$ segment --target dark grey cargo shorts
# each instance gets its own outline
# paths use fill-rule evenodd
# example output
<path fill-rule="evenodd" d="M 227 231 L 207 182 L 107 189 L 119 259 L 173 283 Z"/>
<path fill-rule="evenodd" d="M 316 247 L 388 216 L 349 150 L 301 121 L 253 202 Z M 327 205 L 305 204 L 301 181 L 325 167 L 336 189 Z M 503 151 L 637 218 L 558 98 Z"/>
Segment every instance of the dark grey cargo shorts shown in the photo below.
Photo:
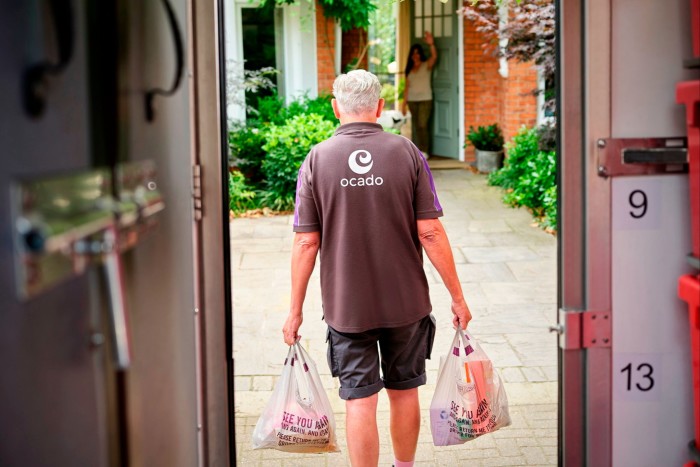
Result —
<path fill-rule="evenodd" d="M 358 333 L 345 333 L 339 332 L 329 326 L 327 333 L 328 348 L 327 352 L 328 362 L 332 375 L 340 380 L 340 396 L 343 400 L 365 398 L 379 392 L 382 388 L 403 390 L 415 388 L 426 383 L 425 360 L 430 358 L 436 329 L 435 318 L 431 314 L 410 325 L 393 328 L 381 328 Z M 380 379 L 380 366 L 383 377 Z"/>

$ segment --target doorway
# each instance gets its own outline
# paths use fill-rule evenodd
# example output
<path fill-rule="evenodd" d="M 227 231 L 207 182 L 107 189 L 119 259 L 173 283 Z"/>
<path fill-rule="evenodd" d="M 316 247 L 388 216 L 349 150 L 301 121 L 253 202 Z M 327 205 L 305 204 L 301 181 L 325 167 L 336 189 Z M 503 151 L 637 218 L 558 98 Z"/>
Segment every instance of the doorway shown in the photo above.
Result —
<path fill-rule="evenodd" d="M 462 166 L 458 169 L 433 171 L 437 189 L 446 213 L 443 222 L 451 240 L 459 276 L 475 318 L 472 330 L 502 373 L 510 398 L 514 437 L 486 437 L 468 444 L 463 459 L 454 451 L 433 449 L 427 424 L 423 428 L 420 450 L 426 462 L 459 464 L 471 459 L 504 456 L 522 464 L 557 465 L 557 350 L 555 337 L 547 329 L 556 320 L 557 294 L 557 238 L 537 227 L 526 210 L 513 210 L 502 202 L 502 191 L 488 184 L 486 175 L 473 173 Z M 291 288 L 289 266 L 293 235 L 290 212 L 272 213 L 258 210 L 233 217 L 230 224 L 232 269 L 234 382 L 236 406 L 237 458 L 241 463 L 265 461 L 268 465 L 281 465 L 289 455 L 281 452 L 251 450 L 252 432 L 282 370 L 286 349 L 280 332 L 287 314 Z M 406 2 L 416 9 L 406 24 L 409 42 L 420 39 L 426 29 L 433 32 L 440 57 L 433 82 L 436 89 L 435 138 L 444 138 L 436 147 L 443 147 L 445 157 L 461 159 L 460 134 L 463 129 L 461 67 L 462 18 L 454 14 L 455 4 L 432 1 L 419 3 Z M 317 265 L 308 287 L 301 332 L 303 344 L 317 365 L 325 389 L 334 406 L 342 454 L 325 454 L 327 463 L 345 464 L 344 407 L 339 403 L 337 380 L 331 377 L 326 361 L 325 331 Z M 284 79 L 301 73 L 316 85 L 305 90 L 313 98 L 317 92 L 321 55 L 313 24 L 322 24 L 323 18 L 317 11 L 314 16 L 301 16 L 300 30 L 285 29 L 285 36 L 303 32 L 314 39 L 307 42 L 286 44 L 280 61 L 285 64 Z M 424 396 L 434 390 L 441 354 L 446 351 L 453 334 L 449 318 L 449 299 L 437 271 L 426 262 L 426 273 L 431 289 L 431 297 L 439 328 L 433 359 L 428 362 L 428 386 L 423 388 Z M 291 61 L 288 54 L 299 53 L 316 57 L 312 66 Z M 338 44 L 339 29 L 324 28 L 324 40 Z M 380 396 L 380 419 L 389 420 L 386 396 Z M 277 16 L 288 18 L 287 6 L 279 8 Z M 428 402 L 422 404 L 424 421 L 428 419 Z M 388 446 L 383 446 L 382 456 L 391 455 Z M 319 462 L 317 455 L 308 458 L 308 463 Z M 381 463 L 391 463 L 390 457 L 381 457 Z M 520 433 L 525 440 L 517 441 L 515 434 Z M 406 63 L 398 59 L 398 69 Z M 383 421 L 382 433 L 389 428 Z"/>

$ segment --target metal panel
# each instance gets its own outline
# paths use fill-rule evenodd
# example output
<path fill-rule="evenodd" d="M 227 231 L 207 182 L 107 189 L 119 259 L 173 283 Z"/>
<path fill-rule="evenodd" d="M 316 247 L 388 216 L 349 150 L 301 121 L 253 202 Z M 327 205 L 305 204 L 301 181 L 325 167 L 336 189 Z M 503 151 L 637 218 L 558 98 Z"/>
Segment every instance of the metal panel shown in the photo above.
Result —
<path fill-rule="evenodd" d="M 683 465 L 687 458 L 686 444 L 693 436 L 693 387 L 687 312 L 687 305 L 677 298 L 678 277 L 692 271 L 683 258 L 691 245 L 688 212 L 688 177 L 684 174 L 615 177 L 613 181 L 613 205 L 612 243 L 615 259 L 612 265 L 613 355 L 612 421 L 613 465 L 657 466 L 664 465 Z M 629 197 L 635 193 L 644 193 L 644 201 Z M 640 260 L 654 267 L 639 267 Z M 648 439 L 654 442 L 640 443 L 639 439 Z"/>
<path fill-rule="evenodd" d="M 190 89 L 192 102 L 193 162 L 201 168 L 200 179 L 203 208 L 201 221 L 193 225 L 197 268 L 197 304 L 200 311 L 195 317 L 199 323 L 202 375 L 202 409 L 201 420 L 202 450 L 199 455 L 204 465 L 231 465 L 230 459 L 235 459 L 233 432 L 233 418 L 232 389 L 229 385 L 234 378 L 230 346 L 232 323 L 230 292 L 229 237 L 228 233 L 229 215 L 224 196 L 228 173 L 228 155 L 225 107 L 222 103 L 225 97 L 221 78 L 224 74 L 224 32 L 221 28 L 223 2 L 192 2 L 192 60 L 195 75 Z"/>
<path fill-rule="evenodd" d="M 128 427 L 129 462 L 135 465 L 193 466 L 198 464 L 194 303 L 193 240 L 192 233 L 190 96 L 185 82 L 171 97 L 158 96 L 155 101 L 155 121 L 147 122 L 144 110 L 144 89 L 169 86 L 176 71 L 176 51 L 163 2 L 143 2 L 136 0 L 121 0 L 122 50 L 128 51 L 119 62 L 120 110 L 120 155 L 130 161 L 152 159 L 159 169 L 159 188 L 169 207 L 160 215 L 158 231 L 133 250 L 124 255 L 127 294 L 129 299 L 133 362 L 125 381 Z M 186 0 L 170 1 L 186 45 L 188 41 Z"/>
<path fill-rule="evenodd" d="M 655 0 L 613 0 L 612 5 L 612 34 L 609 46 L 611 50 L 611 107 L 612 119 L 610 136 L 617 138 L 636 138 L 685 135 L 684 109 L 674 102 L 676 82 L 696 78 L 697 71 L 683 69 L 683 60 L 692 57 L 690 22 L 688 18 L 691 9 L 689 0 L 666 0 L 662 2 Z"/>
<path fill-rule="evenodd" d="M 18 466 L 108 465 L 107 404 L 102 377 L 104 369 L 103 350 L 89 346 L 94 330 L 99 328 L 100 308 L 90 293 L 90 284 L 95 278 L 93 272 L 73 278 L 23 303 L 16 298 L 12 239 L 15 233 L 10 211 L 10 184 L 23 180 L 90 169 L 88 101 L 84 3 L 74 1 L 72 11 L 74 46 L 71 60 L 60 73 L 49 76 L 44 113 L 39 118 L 29 118 L 22 105 L 21 90 L 23 74 L 28 66 L 55 57 L 54 25 L 47 9 L 48 2 L 10 2 L 0 16 L 0 104 L 0 202 L 0 346 L 3 364 L 0 380 L 0 465 L 9 467 Z"/>
<path fill-rule="evenodd" d="M 610 134 L 611 118 L 611 0 L 589 0 L 586 13 L 584 30 L 586 71 L 585 76 L 585 140 L 587 218 L 586 229 L 586 305 L 589 310 L 610 310 L 611 253 L 610 230 L 610 183 L 597 175 L 596 156 L 596 140 Z M 586 463 L 593 466 L 606 466 L 611 464 L 611 364 L 611 348 L 592 348 L 587 350 L 586 364 Z"/>
<path fill-rule="evenodd" d="M 572 316 L 585 309 L 584 294 L 584 252 L 583 233 L 585 200 L 584 193 L 585 173 L 583 169 L 582 114 L 583 105 L 582 84 L 583 65 L 582 48 L 582 3 L 578 0 L 558 0 L 557 9 L 559 30 L 558 41 L 559 76 L 557 80 L 558 84 L 560 126 L 559 169 L 559 231 L 558 236 L 559 308 L 567 311 L 559 317 L 571 316 L 574 321 L 574 326 L 560 318 L 559 325 L 576 336 L 560 336 L 559 365 L 559 465 L 574 466 L 585 465 L 584 412 L 584 352 L 578 348 L 580 343 L 580 331 L 574 329 L 580 317 Z M 567 340 L 576 342 L 574 349 L 568 349 Z"/>

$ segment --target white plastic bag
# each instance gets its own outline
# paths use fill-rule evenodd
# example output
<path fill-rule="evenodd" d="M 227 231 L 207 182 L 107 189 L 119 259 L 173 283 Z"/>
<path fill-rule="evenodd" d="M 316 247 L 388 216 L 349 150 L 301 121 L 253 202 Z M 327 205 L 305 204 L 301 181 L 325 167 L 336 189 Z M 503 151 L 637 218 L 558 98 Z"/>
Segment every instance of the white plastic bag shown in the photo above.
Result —
<path fill-rule="evenodd" d="M 455 334 L 450 352 L 442 358 L 435 392 L 430 407 L 430 418 L 434 446 L 443 446 L 461 444 L 511 424 L 506 393 L 501 380 L 488 357 L 472 336 L 466 334 L 459 328 Z M 460 351 L 460 338 L 462 342 L 462 351 Z"/>
<path fill-rule="evenodd" d="M 284 364 L 283 370 L 270 399 L 255 427 L 252 437 L 254 449 L 275 449 L 288 452 L 304 453 L 327 452 L 338 452 L 335 430 L 335 420 L 330 404 L 317 372 L 315 364 L 300 344 L 296 343 L 290 349 Z"/>

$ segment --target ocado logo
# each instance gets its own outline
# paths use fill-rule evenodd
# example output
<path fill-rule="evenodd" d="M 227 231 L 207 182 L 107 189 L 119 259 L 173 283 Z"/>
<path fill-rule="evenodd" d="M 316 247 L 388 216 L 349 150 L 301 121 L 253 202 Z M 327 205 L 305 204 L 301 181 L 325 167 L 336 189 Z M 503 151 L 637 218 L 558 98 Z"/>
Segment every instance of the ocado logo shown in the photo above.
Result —
<path fill-rule="evenodd" d="M 371 154 L 365 150 L 356 150 L 350 154 L 348 161 L 349 166 L 352 171 L 359 175 L 365 174 L 371 170 L 373 163 Z M 358 164 L 358 156 L 362 153 L 366 154 L 359 157 L 359 160 L 363 165 Z"/>
<path fill-rule="evenodd" d="M 355 150 L 350 155 L 348 159 L 348 165 L 353 172 L 359 175 L 363 175 L 369 172 L 372 168 L 373 164 L 372 155 L 366 150 Z M 383 184 L 383 178 L 371 175 L 368 177 L 362 177 L 342 178 L 340 182 L 342 187 L 353 186 L 351 187 L 364 186 L 378 186 Z"/>

